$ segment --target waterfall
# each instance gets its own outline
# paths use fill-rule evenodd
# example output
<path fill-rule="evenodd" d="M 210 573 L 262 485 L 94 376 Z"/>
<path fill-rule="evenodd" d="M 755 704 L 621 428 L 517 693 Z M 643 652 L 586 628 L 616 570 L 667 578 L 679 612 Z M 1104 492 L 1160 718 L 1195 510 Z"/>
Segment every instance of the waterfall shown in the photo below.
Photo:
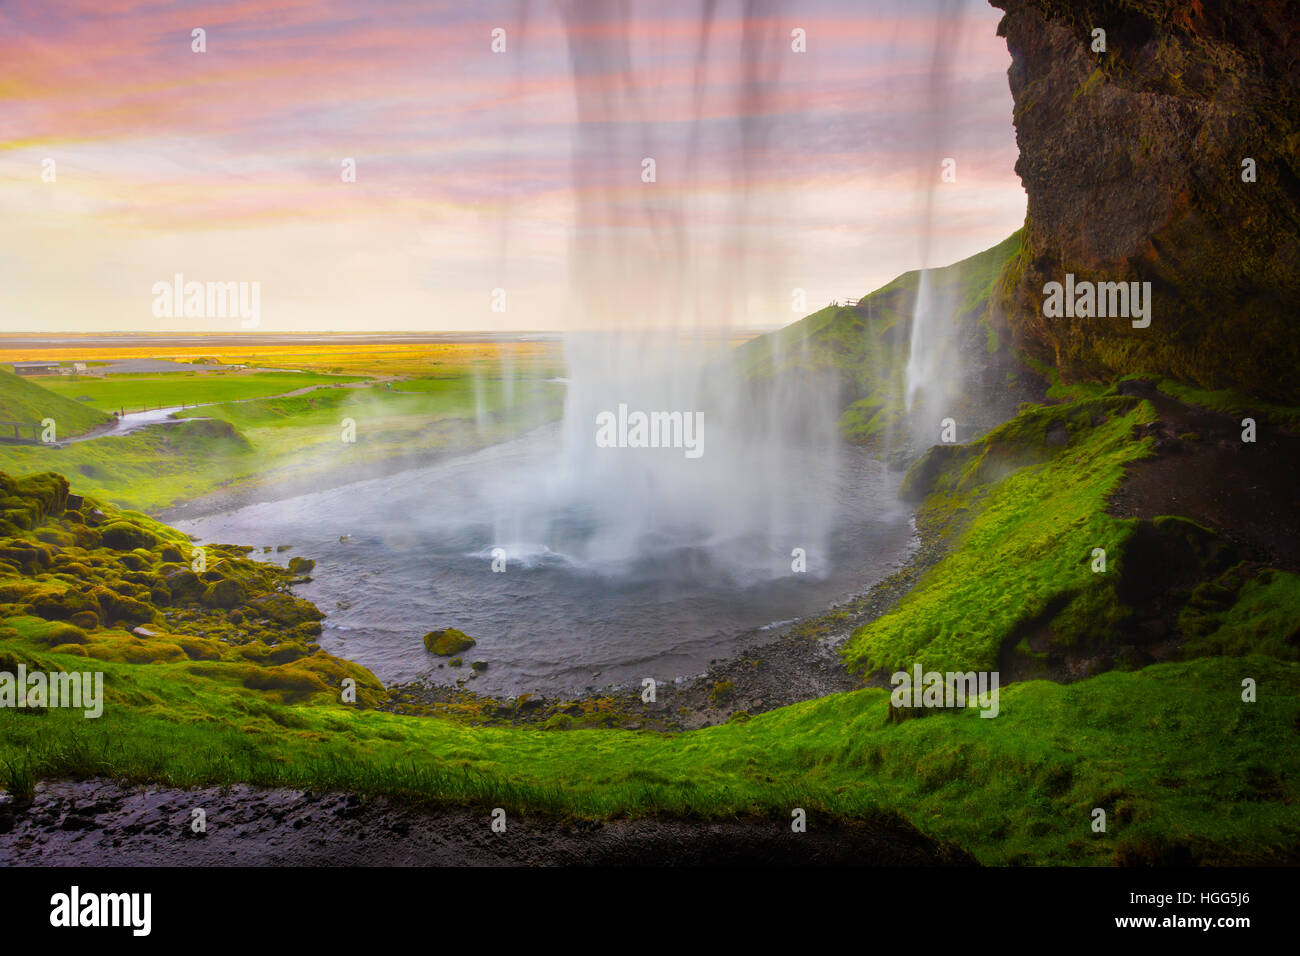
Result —
<path fill-rule="evenodd" d="M 731 356 L 730 333 L 765 322 L 790 300 L 772 268 L 776 240 L 767 232 L 761 249 L 753 245 L 758 223 L 780 218 L 776 200 L 761 187 L 774 176 L 768 152 L 780 64 L 787 60 L 788 38 L 777 0 L 742 0 L 739 35 L 718 30 L 716 0 L 699 0 L 689 37 L 693 98 L 666 117 L 655 85 L 641 81 L 651 54 L 624 4 L 573 0 L 562 5 L 578 122 L 572 145 L 572 182 L 575 206 L 569 258 L 574 324 L 584 330 L 564 337 L 567 396 L 552 458 L 517 478 L 528 492 L 497 503 L 494 532 L 505 550 L 547 550 L 593 567 L 616 569 L 656 556 L 705 565 L 747 579 L 790 575 L 793 549 L 804 549 L 811 574 L 823 568 L 836 488 L 837 439 L 834 397 L 775 343 L 770 373 L 753 385 Z M 702 453 L 692 458 L 676 447 L 601 447 L 596 423 L 622 409 L 632 414 L 702 417 Z M 722 85 L 710 74 L 721 63 L 729 79 Z M 708 114 L 728 98 L 726 120 Z"/>

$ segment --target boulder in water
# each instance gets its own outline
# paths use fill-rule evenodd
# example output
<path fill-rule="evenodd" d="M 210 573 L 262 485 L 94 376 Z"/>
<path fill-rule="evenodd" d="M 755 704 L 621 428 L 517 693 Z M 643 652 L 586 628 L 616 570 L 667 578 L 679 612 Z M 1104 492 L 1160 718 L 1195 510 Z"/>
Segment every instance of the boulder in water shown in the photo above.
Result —
<path fill-rule="evenodd" d="M 424 644 L 429 651 L 440 656 L 447 656 L 456 655 L 468 649 L 476 644 L 475 640 L 462 632 L 454 628 L 447 628 L 428 632 L 424 637 Z"/>

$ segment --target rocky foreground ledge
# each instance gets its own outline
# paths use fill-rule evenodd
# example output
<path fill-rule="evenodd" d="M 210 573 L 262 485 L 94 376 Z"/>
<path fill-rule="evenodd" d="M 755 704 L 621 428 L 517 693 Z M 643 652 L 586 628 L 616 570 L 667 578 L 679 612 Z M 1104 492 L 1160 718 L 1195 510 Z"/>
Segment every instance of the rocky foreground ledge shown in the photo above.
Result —
<path fill-rule="evenodd" d="M 419 809 L 385 799 L 243 786 L 190 790 L 130 787 L 107 781 L 61 781 L 39 784 L 31 801 L 0 803 L 0 866 L 156 865 L 231 866 L 264 865 L 355 866 L 502 865 L 858 865 L 880 866 L 973 865 L 973 859 L 958 850 L 932 842 L 901 821 L 822 825 L 811 817 L 804 833 L 793 832 L 789 821 L 752 819 L 710 823 L 664 820 L 568 821 L 534 815 L 506 817 L 505 832 L 494 832 L 489 812 L 464 809 Z M 194 833 L 195 809 L 204 810 L 206 833 Z"/>

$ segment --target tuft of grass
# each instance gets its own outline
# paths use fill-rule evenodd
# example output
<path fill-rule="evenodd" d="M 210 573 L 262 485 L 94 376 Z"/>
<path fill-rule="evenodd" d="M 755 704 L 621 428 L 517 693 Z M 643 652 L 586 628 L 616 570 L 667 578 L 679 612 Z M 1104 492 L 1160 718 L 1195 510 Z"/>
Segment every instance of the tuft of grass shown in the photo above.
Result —
<path fill-rule="evenodd" d="M 1179 624 L 1187 639 L 1182 651 L 1185 657 L 1265 653 L 1284 660 L 1300 660 L 1300 576 L 1276 569 L 1262 569 L 1252 574 L 1249 568 L 1239 565 L 1215 580 L 1198 586 L 1181 612 Z"/>

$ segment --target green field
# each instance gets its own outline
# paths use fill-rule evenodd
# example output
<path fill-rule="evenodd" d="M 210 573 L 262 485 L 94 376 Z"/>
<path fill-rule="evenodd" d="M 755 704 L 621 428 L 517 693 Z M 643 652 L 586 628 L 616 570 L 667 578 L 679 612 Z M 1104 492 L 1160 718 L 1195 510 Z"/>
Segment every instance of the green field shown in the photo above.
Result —
<path fill-rule="evenodd" d="M 325 375 L 307 372 L 256 372 L 252 373 L 196 371 L 141 375 L 75 376 L 45 377 L 39 380 L 41 386 L 57 394 L 111 413 L 120 410 L 131 412 L 154 408 L 237 401 L 274 396 L 308 387 L 363 381 L 361 377 Z"/>
<path fill-rule="evenodd" d="M 494 362 L 482 361 L 442 366 L 437 373 L 394 382 L 368 382 L 363 378 L 290 373 L 241 376 L 146 376 L 122 382 L 48 377 L 39 384 L 0 372 L 0 406 L 29 417 L 41 408 L 55 408 L 59 422 L 98 423 L 109 419 L 89 407 L 47 389 L 46 384 L 76 395 L 97 383 L 108 390 L 100 401 L 119 390 L 161 405 L 199 398 L 216 402 L 221 395 L 240 397 L 179 412 L 184 424 L 151 427 L 134 433 L 70 443 L 61 448 L 0 445 L 0 471 L 20 475 L 55 470 L 69 477 L 77 490 L 123 506 L 156 512 L 220 489 L 250 488 L 300 480 L 318 481 L 322 474 L 365 468 L 383 460 L 388 467 L 425 460 L 431 454 L 469 450 L 510 437 L 559 416 L 564 388 L 541 378 L 549 369 L 516 379 L 508 389 Z M 327 386 L 284 398 L 283 392 L 327 382 Z M 344 442 L 344 422 L 351 422 L 355 441 Z M 250 398 L 253 391 L 272 391 L 272 397 Z"/>

